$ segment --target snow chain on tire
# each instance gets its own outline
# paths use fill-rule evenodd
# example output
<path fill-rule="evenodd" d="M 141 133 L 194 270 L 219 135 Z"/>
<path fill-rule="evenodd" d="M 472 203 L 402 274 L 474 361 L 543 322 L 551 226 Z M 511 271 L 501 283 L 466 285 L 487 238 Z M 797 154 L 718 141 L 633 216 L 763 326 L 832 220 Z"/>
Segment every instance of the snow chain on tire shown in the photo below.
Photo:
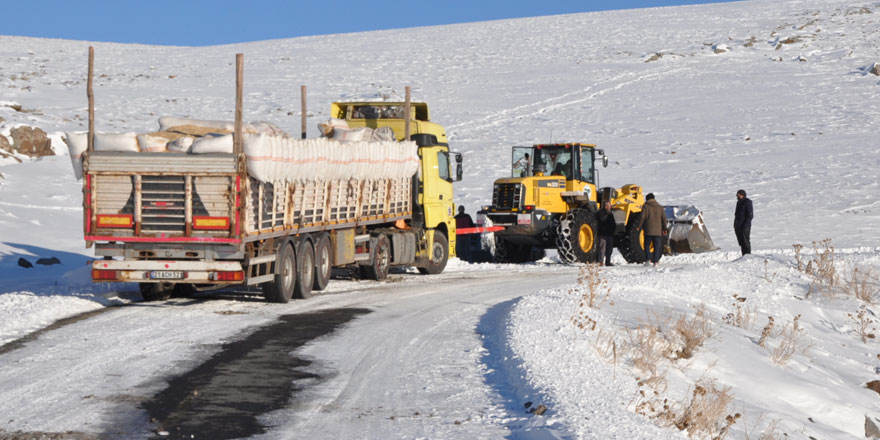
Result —
<path fill-rule="evenodd" d="M 557 252 L 559 257 L 562 262 L 569 264 L 577 262 L 585 263 L 595 261 L 596 253 L 596 222 L 595 215 L 591 210 L 582 208 L 568 211 L 563 217 L 558 226 L 556 240 Z M 581 228 L 589 228 L 589 237 L 590 243 L 589 250 L 584 251 L 581 247 L 579 240 Z"/>

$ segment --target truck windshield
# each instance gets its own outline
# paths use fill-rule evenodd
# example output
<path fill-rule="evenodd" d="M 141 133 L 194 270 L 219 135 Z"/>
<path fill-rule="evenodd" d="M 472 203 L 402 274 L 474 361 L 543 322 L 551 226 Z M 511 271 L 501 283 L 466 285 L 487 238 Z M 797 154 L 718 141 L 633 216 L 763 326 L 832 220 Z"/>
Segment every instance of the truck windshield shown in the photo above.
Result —
<path fill-rule="evenodd" d="M 352 119 L 403 119 L 405 116 L 405 105 L 361 105 L 359 106 L 354 106 L 352 112 Z"/>

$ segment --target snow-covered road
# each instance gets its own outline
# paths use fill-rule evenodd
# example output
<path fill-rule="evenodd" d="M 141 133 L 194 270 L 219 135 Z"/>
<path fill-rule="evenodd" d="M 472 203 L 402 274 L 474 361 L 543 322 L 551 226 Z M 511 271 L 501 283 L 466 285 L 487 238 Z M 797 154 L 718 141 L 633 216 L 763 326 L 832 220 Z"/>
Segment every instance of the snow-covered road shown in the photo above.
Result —
<path fill-rule="evenodd" d="M 497 438 L 534 431 L 552 434 L 561 427 L 551 418 L 532 418 L 523 407 L 525 400 L 541 401 L 513 371 L 494 371 L 493 367 L 512 364 L 498 361 L 507 355 L 503 342 L 507 309 L 518 296 L 545 288 L 557 288 L 572 282 L 576 269 L 554 264 L 523 266 L 508 272 L 450 271 L 434 278 L 400 273 L 384 284 L 335 280 L 330 294 L 284 305 L 262 303 L 257 297 L 218 295 L 113 308 L 49 331 L 0 355 L 0 389 L 5 390 L 0 406 L 7 432 L 76 432 L 114 437 L 145 438 L 166 430 L 172 437 L 186 433 L 187 423 L 171 417 L 175 408 L 157 410 L 157 397 L 175 379 L 210 363 L 213 370 L 225 374 L 242 367 L 241 359 L 268 344 L 262 340 L 234 362 L 223 361 L 226 350 L 264 328 L 299 314 L 330 309 L 354 308 L 371 310 L 340 329 L 286 355 L 306 360 L 304 368 L 279 368 L 276 374 L 292 379 L 313 373 L 316 377 L 295 382 L 292 394 L 270 413 L 249 412 L 267 429 L 264 439 L 306 435 L 317 438 Z M 226 386 L 206 385 L 178 403 L 181 407 L 212 399 L 238 385 L 231 383 Z M 246 371 L 244 377 L 259 380 L 259 371 Z M 233 429 L 223 438 L 237 438 Z"/>

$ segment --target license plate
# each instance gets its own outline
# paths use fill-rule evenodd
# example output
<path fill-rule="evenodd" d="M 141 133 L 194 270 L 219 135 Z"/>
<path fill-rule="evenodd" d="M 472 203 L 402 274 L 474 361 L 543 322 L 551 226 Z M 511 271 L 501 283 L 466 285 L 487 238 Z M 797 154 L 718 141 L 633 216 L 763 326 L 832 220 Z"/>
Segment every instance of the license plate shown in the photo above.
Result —
<path fill-rule="evenodd" d="M 185 271 L 150 271 L 149 274 L 149 279 L 185 279 Z"/>

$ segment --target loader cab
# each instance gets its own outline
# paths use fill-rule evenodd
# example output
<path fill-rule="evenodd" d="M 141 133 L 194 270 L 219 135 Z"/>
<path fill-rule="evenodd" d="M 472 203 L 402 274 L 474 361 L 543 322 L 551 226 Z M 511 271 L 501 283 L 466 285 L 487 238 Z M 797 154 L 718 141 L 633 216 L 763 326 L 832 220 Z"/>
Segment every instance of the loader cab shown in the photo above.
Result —
<path fill-rule="evenodd" d="M 607 158 L 602 150 L 596 149 L 594 145 L 580 144 L 541 144 L 532 146 L 516 146 L 512 147 L 511 177 L 556 176 L 564 177 L 567 183 L 565 188 L 570 191 L 580 190 L 586 182 L 598 187 L 598 173 L 595 165 L 597 161 L 602 161 L 603 165 L 607 166 Z"/>

